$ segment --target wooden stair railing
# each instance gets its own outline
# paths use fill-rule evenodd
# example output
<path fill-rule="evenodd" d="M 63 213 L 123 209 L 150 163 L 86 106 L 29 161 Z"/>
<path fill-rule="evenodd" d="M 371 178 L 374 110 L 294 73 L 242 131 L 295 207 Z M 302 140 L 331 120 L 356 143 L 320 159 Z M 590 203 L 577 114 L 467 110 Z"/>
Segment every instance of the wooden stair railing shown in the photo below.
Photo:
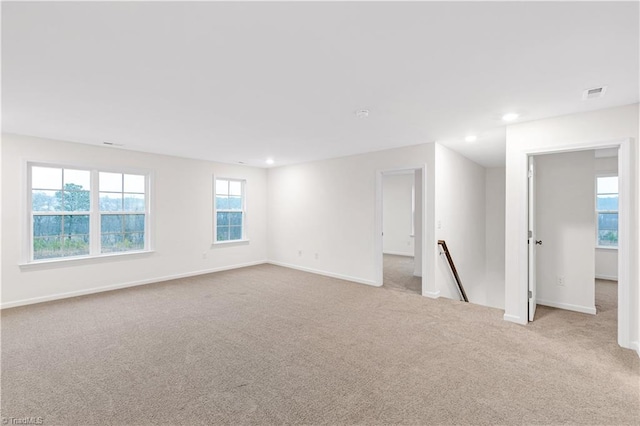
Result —
<path fill-rule="evenodd" d="M 438 240 L 438 245 L 442 246 L 443 250 L 456 282 L 461 297 L 464 302 L 468 302 L 467 296 L 462 284 L 456 268 L 449 251 L 445 241 L 443 240 Z"/>

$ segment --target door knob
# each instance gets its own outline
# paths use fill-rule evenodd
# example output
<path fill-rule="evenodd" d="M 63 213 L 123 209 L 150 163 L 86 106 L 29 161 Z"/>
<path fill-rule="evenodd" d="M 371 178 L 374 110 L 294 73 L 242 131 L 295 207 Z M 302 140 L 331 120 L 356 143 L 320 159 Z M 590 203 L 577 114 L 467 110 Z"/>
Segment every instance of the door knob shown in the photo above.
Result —
<path fill-rule="evenodd" d="M 536 245 L 542 245 L 543 241 L 542 243 L 542 240 L 536 240 Z"/>

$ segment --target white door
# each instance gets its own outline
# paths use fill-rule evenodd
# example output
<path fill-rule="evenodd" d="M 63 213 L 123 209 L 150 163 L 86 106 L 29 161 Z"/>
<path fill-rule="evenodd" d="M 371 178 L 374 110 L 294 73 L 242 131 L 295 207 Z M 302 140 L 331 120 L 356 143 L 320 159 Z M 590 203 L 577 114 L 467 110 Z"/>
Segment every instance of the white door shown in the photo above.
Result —
<path fill-rule="evenodd" d="M 528 308 L 528 320 L 533 321 L 535 313 L 536 307 L 536 249 L 539 243 L 536 239 L 535 212 L 535 160 L 533 156 L 529 156 L 528 184 L 528 270 L 528 292 L 529 301 Z"/>

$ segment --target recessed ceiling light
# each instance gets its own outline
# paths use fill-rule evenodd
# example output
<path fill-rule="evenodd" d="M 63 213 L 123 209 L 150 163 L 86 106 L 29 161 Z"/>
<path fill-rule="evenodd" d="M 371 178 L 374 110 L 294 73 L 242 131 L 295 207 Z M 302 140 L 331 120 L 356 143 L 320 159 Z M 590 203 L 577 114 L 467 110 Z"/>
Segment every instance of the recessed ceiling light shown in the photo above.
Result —
<path fill-rule="evenodd" d="M 475 142 L 477 140 L 477 136 L 475 135 L 469 135 L 465 137 L 465 141 L 468 142 Z"/>
<path fill-rule="evenodd" d="M 266 164 L 270 165 L 274 164 L 274 159 L 272 158 L 267 158 L 265 162 L 266 162 Z"/>
<path fill-rule="evenodd" d="M 363 109 L 362 109 L 355 112 L 356 117 L 363 119 L 368 117 L 369 115 L 369 110 Z"/>
<path fill-rule="evenodd" d="M 519 114 L 515 113 L 508 113 L 502 116 L 502 118 L 503 121 L 512 121 L 518 118 L 519 116 Z"/>

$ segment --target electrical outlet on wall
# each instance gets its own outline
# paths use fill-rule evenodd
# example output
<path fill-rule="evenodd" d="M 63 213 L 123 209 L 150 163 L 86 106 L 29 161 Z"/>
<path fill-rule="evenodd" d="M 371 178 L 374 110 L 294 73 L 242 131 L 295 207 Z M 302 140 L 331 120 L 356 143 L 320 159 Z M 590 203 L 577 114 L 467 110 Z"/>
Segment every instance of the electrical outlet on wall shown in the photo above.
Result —
<path fill-rule="evenodd" d="M 560 286 L 564 286 L 565 284 L 565 277 L 563 276 L 558 276 L 557 279 L 557 285 Z"/>

